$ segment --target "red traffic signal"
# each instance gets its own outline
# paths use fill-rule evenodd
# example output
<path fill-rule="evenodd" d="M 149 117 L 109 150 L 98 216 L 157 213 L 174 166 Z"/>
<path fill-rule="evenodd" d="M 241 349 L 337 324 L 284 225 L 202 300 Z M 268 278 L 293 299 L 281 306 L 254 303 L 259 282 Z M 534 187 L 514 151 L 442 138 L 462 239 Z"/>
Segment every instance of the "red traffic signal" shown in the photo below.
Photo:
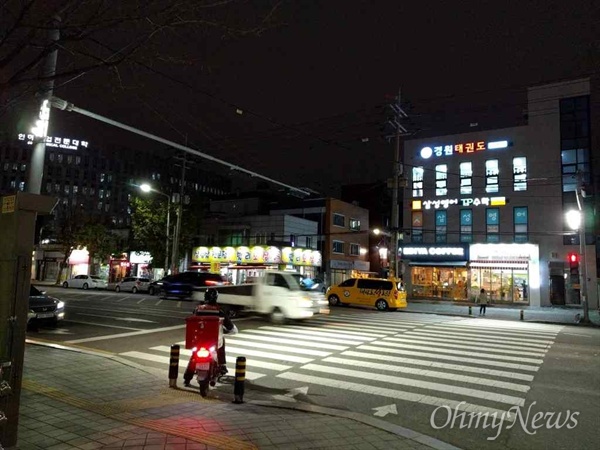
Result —
<path fill-rule="evenodd" d="M 579 262 L 579 254 L 574 252 L 568 254 L 568 259 L 569 263 L 574 264 L 578 264 Z"/>

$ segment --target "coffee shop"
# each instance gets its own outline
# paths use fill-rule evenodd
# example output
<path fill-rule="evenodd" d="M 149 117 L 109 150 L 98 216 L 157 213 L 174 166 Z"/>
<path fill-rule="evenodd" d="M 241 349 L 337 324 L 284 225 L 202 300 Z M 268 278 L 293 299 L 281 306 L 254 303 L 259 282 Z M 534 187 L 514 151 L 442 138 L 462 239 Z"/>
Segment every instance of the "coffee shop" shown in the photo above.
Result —
<path fill-rule="evenodd" d="M 449 300 L 467 300 L 469 276 L 468 270 L 469 252 L 469 246 L 460 244 L 443 246 L 439 245 L 413 245 L 400 246 L 400 255 L 404 268 L 404 280 L 409 297 L 415 298 Z"/>

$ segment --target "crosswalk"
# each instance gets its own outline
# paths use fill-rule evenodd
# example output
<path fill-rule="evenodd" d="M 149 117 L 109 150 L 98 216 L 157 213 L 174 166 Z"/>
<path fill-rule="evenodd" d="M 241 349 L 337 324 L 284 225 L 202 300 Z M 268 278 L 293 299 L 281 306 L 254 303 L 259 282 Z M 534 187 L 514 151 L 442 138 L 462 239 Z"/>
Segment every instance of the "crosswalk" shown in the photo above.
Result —
<path fill-rule="evenodd" d="M 289 383 L 291 388 L 310 385 L 312 390 L 329 391 L 333 389 L 356 392 L 437 407 L 443 405 L 465 411 L 500 414 L 514 406 L 523 406 L 532 383 L 562 326 L 416 314 L 358 314 L 348 313 L 314 318 L 306 323 L 277 326 L 267 325 L 254 329 L 242 330 L 239 334 L 226 338 L 229 371 L 233 373 L 236 356 L 245 356 L 247 360 L 246 379 L 265 384 L 277 380 L 278 384 Z M 153 346 L 142 352 L 124 352 L 120 356 L 159 365 L 167 371 L 170 346 Z M 183 349 L 185 343 L 181 342 L 181 361 L 187 361 L 191 352 Z"/>

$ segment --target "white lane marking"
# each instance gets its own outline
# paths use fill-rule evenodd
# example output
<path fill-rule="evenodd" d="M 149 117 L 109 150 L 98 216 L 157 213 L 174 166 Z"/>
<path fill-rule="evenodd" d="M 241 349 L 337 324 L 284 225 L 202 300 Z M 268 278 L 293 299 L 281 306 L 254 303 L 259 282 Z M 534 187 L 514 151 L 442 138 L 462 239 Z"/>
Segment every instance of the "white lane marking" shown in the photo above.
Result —
<path fill-rule="evenodd" d="M 358 352 L 349 350 L 341 353 L 341 356 L 350 356 L 359 358 L 380 360 L 390 362 L 428 367 L 433 367 L 443 369 L 473 373 L 498 377 L 502 377 L 525 381 L 533 381 L 534 377 L 531 375 L 485 368 L 481 367 L 475 367 L 437 362 L 419 359 L 401 357 L 397 357 L 369 352 Z"/>
<path fill-rule="evenodd" d="M 314 347 L 323 349 L 336 350 L 346 350 L 349 346 L 344 346 L 328 344 L 321 342 L 316 342 L 318 343 L 296 339 L 285 339 L 277 337 L 278 338 L 263 336 L 259 336 L 251 334 L 246 334 L 246 332 L 241 333 L 235 336 L 243 339 L 247 339 L 249 344 L 253 344 L 253 341 L 262 341 L 271 342 L 275 344 L 288 344 L 296 346 Z M 231 342 L 232 338 L 226 337 L 227 342 Z"/>
<path fill-rule="evenodd" d="M 361 393 L 382 396 L 388 398 L 395 398 L 401 400 L 433 406 L 449 406 L 452 410 L 457 409 L 462 411 L 486 413 L 491 414 L 496 413 L 499 418 L 508 412 L 503 410 L 482 406 L 466 402 L 460 402 L 453 400 L 416 393 L 407 392 L 396 389 L 377 387 L 367 384 L 349 382 L 336 379 L 325 378 L 289 372 L 285 372 L 277 375 L 277 377 L 300 382 L 358 392 Z M 506 420 L 514 419 L 506 416 Z"/>
<path fill-rule="evenodd" d="M 429 332 L 451 334 L 469 337 L 491 338 L 523 342 L 538 343 L 536 344 L 553 343 L 555 338 L 544 338 L 533 336 L 525 336 L 513 333 L 509 331 L 505 333 L 491 332 L 484 330 L 478 330 L 468 329 L 464 330 L 456 328 L 439 328 L 436 326 L 429 326 L 420 330 L 421 331 L 426 330 Z"/>
<path fill-rule="evenodd" d="M 286 352 L 296 353 L 304 355 L 319 356 L 323 357 L 331 354 L 331 352 L 300 348 L 261 343 L 262 342 L 252 342 L 243 340 L 236 338 L 232 338 L 228 337 L 226 340 L 228 348 L 230 343 L 233 345 L 242 346 L 249 346 L 253 348 L 269 350 L 281 351 Z"/>
<path fill-rule="evenodd" d="M 488 378 L 476 377 L 429 370 L 397 366 L 385 364 L 369 362 L 362 360 L 352 360 L 343 358 L 331 357 L 327 357 L 321 361 L 328 362 L 337 364 L 348 365 L 355 367 L 362 367 L 379 371 L 388 371 L 406 374 L 416 375 L 420 377 L 425 377 L 442 379 L 448 381 L 469 383 L 517 391 L 527 393 L 531 388 L 526 385 L 501 381 Z"/>
<path fill-rule="evenodd" d="M 454 342 L 463 342 L 467 343 L 476 342 L 481 342 L 481 337 L 477 337 L 465 336 L 459 333 L 443 333 L 424 330 L 413 330 L 397 335 L 400 336 L 407 336 L 439 340 L 441 341 L 448 342 L 450 336 L 453 343 Z M 514 341 L 502 337 L 502 341 L 505 342 L 506 347 L 536 349 L 548 349 L 552 343 L 531 343 L 527 341 L 518 340 Z"/>
<path fill-rule="evenodd" d="M 97 341 L 104 340 L 116 339 L 126 337 L 136 336 L 148 334 L 157 333 L 179 329 L 185 328 L 185 325 L 178 325 L 176 326 L 159 328 L 148 330 L 144 330 L 136 331 L 128 333 L 122 333 L 104 336 L 100 336 L 96 337 L 65 341 L 65 343 L 80 343 Z"/>
<path fill-rule="evenodd" d="M 416 326 L 423 325 L 423 322 L 415 321 L 402 320 L 398 320 L 390 319 L 389 315 L 378 318 L 374 317 L 359 315 L 361 316 L 355 316 L 337 315 L 333 316 L 329 316 L 325 318 L 344 320 L 362 323 L 367 322 L 371 324 L 384 324 L 390 326 Z"/>
<path fill-rule="evenodd" d="M 240 356 L 251 356 L 278 360 L 282 361 L 286 361 L 298 363 L 306 363 L 311 361 L 315 358 L 309 358 L 292 355 L 272 353 L 273 352 L 264 352 L 255 350 L 233 347 L 227 344 L 226 350 L 227 354 L 234 354 Z"/>
<path fill-rule="evenodd" d="M 161 299 L 157 301 L 155 305 L 156 306 L 158 306 L 164 301 Z"/>
<path fill-rule="evenodd" d="M 378 338 L 385 335 L 390 333 L 365 333 L 345 330 L 343 329 L 338 330 L 336 329 L 331 329 L 320 327 L 304 326 L 292 325 L 288 325 L 281 328 L 290 329 L 297 329 L 302 330 L 306 333 L 318 335 L 319 334 L 324 335 L 328 335 L 335 334 L 339 337 L 343 336 L 348 337 L 352 339 L 363 338 Z"/>
<path fill-rule="evenodd" d="M 473 356 L 480 358 L 528 363 L 541 365 L 544 359 L 523 358 L 511 356 L 497 355 L 492 355 L 485 353 L 488 350 L 484 347 L 477 351 L 464 351 L 439 348 L 432 348 L 431 346 L 423 345 L 414 345 L 395 343 L 383 341 L 372 342 L 371 344 L 379 346 L 384 346 L 398 348 L 398 347 L 416 350 L 419 350 L 431 353 L 444 353 L 456 355 Z"/>
<path fill-rule="evenodd" d="M 582 337 L 590 338 L 593 337 L 588 335 L 582 334 L 572 333 L 564 332 L 561 334 L 566 335 Z"/>
<path fill-rule="evenodd" d="M 134 318 L 128 318 L 97 314 L 75 313 L 79 316 L 89 316 L 99 318 L 103 318 L 120 321 L 136 322 L 153 323 L 157 323 L 152 321 L 144 319 Z"/>
<path fill-rule="evenodd" d="M 119 353 L 118 356 L 122 357 L 138 359 L 146 361 L 155 362 L 163 364 L 168 367 L 170 361 L 170 357 L 154 355 L 146 353 L 134 351 Z M 250 380 L 257 379 L 265 376 L 265 374 L 254 372 L 250 372 L 246 371 L 246 378 Z"/>
<path fill-rule="evenodd" d="M 368 331 L 372 329 L 378 331 L 383 331 L 388 330 L 393 332 L 404 328 L 415 328 L 411 325 L 391 325 L 388 323 L 382 323 L 362 321 L 356 321 L 345 319 L 340 319 L 332 317 L 330 318 L 315 318 L 311 319 L 311 323 L 318 322 L 322 323 L 339 324 L 345 324 L 349 326 L 357 326 Z"/>
<path fill-rule="evenodd" d="M 135 303 L 139 305 L 140 304 L 146 300 L 147 299 L 143 298 L 141 299 L 137 302 Z"/>
<path fill-rule="evenodd" d="M 554 338 L 558 333 L 558 331 L 554 332 L 546 332 L 510 327 L 493 327 L 480 325 L 481 321 L 476 324 L 466 324 L 463 322 L 459 324 L 449 323 L 428 325 L 428 327 L 434 328 L 451 329 L 469 331 L 483 331 L 498 334 L 507 334 L 521 337 L 546 338 Z"/>
<path fill-rule="evenodd" d="M 475 326 L 481 328 L 486 328 L 499 330 L 503 331 L 508 330 L 513 330 L 516 332 L 546 334 L 556 334 L 565 327 L 563 325 L 543 324 L 539 324 L 517 321 L 495 320 L 488 320 L 482 321 L 477 318 L 470 318 L 459 322 L 447 322 L 446 324 L 450 326 L 461 326 L 468 327 Z"/>
<path fill-rule="evenodd" d="M 487 391 L 445 384 L 386 375 L 369 373 L 362 371 L 325 366 L 317 364 L 309 363 L 300 368 L 304 370 L 333 374 L 338 378 L 344 376 L 362 379 L 375 380 L 386 383 L 413 387 L 421 389 L 430 390 L 458 395 L 462 395 L 511 405 L 523 406 L 525 398 L 503 394 L 499 394 Z"/>
<path fill-rule="evenodd" d="M 553 341 L 538 342 L 540 341 L 533 342 L 528 339 L 524 339 L 501 336 L 492 336 L 485 334 L 469 333 L 454 331 L 444 331 L 432 330 L 428 328 L 424 328 L 419 330 L 408 331 L 407 334 L 412 333 L 426 333 L 431 335 L 457 337 L 479 339 L 479 340 L 492 338 L 497 340 L 501 340 L 504 342 L 513 343 L 513 342 L 529 346 L 546 347 L 553 344 L 555 342 Z"/>
<path fill-rule="evenodd" d="M 247 366 L 263 368 L 278 371 L 290 370 L 293 366 L 278 364 L 264 361 L 256 360 L 247 360 Z M 158 351 L 170 354 L 170 346 L 156 346 L 149 349 L 151 350 Z M 184 356 L 187 360 L 191 355 L 191 349 L 180 349 L 180 356 Z M 234 369 L 236 364 L 233 364 Z"/>
<path fill-rule="evenodd" d="M 327 330 L 328 329 L 332 329 L 344 331 L 350 330 L 354 332 L 358 331 L 361 334 L 365 335 L 369 335 L 379 337 L 395 333 L 397 329 L 387 331 L 370 329 L 365 327 L 347 324 L 328 323 L 320 325 L 319 329 Z"/>
<path fill-rule="evenodd" d="M 422 358 L 434 358 L 437 360 L 443 360 L 463 362 L 497 367 L 508 368 L 519 370 L 537 372 L 540 367 L 521 364 L 514 364 L 502 361 L 489 361 L 476 358 L 470 358 L 439 354 L 424 353 L 423 351 L 413 351 L 394 348 L 389 348 L 377 347 L 369 345 L 362 345 L 357 348 L 360 350 L 366 350 L 403 355 L 416 356 Z"/>
<path fill-rule="evenodd" d="M 141 331 L 144 329 L 137 328 L 120 326 L 116 325 L 104 324 L 91 322 L 70 320 L 65 319 L 65 322 L 72 323 L 88 325 L 93 326 L 109 328 L 118 329 L 137 331 Z"/>
<path fill-rule="evenodd" d="M 384 417 L 388 415 L 388 414 L 392 414 L 396 415 L 398 414 L 396 404 L 391 404 L 389 405 L 384 405 L 379 407 L 371 408 L 371 409 L 376 411 L 372 415 L 379 417 Z"/>
<path fill-rule="evenodd" d="M 481 341 L 475 344 L 462 344 L 441 342 L 435 340 L 406 338 L 398 338 L 394 337 L 392 338 L 382 338 L 386 341 L 398 342 L 400 344 L 408 343 L 409 344 L 418 344 L 427 345 L 432 348 L 439 347 L 462 349 L 472 349 L 476 347 L 484 348 L 486 352 L 521 355 L 543 358 L 548 350 L 527 351 L 524 349 L 508 349 L 496 348 L 486 342 Z"/>
<path fill-rule="evenodd" d="M 323 337 L 317 336 L 311 336 L 303 334 L 299 334 L 295 335 L 293 333 L 269 331 L 261 329 L 252 329 L 250 330 L 244 330 L 242 334 L 246 335 L 251 334 L 257 334 L 271 336 L 275 339 L 282 338 L 289 338 L 306 340 L 311 341 L 316 341 L 320 343 L 324 342 L 325 340 Z M 335 343 L 351 345 L 358 345 L 363 342 L 370 341 L 368 340 L 352 341 L 341 339 L 337 339 L 328 337 L 325 342 L 330 343 Z"/>
<path fill-rule="evenodd" d="M 321 336 L 325 338 L 331 337 L 357 341 L 361 342 L 374 340 L 378 338 L 378 336 L 368 336 L 344 333 L 334 330 L 324 330 L 320 328 L 310 327 L 290 326 L 278 327 L 266 326 L 260 328 L 262 329 L 306 335 Z"/>

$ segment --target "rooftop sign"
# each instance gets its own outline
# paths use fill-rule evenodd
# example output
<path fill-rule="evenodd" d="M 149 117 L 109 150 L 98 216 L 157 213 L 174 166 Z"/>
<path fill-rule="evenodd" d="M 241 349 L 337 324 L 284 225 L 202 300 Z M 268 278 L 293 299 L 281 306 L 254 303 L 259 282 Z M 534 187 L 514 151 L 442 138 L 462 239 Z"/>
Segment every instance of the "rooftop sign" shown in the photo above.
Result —
<path fill-rule="evenodd" d="M 452 144 L 447 144 L 435 146 L 426 146 L 420 149 L 420 156 L 424 159 L 428 159 L 433 156 L 434 157 L 451 156 L 454 154 L 465 154 L 478 152 L 486 150 L 491 150 L 507 148 L 509 144 L 505 139 L 501 141 L 491 141 L 486 143 L 485 141 L 477 141 Z"/>

